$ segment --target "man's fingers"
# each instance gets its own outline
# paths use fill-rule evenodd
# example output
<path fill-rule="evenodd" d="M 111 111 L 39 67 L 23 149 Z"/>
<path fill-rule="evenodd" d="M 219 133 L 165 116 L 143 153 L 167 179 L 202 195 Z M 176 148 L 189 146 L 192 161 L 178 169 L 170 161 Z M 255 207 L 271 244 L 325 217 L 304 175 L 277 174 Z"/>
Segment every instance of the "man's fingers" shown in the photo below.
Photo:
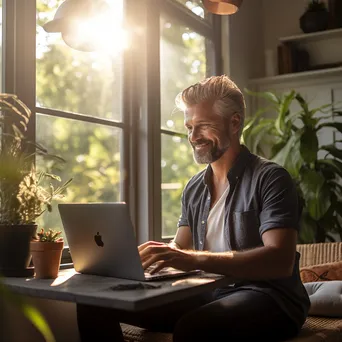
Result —
<path fill-rule="evenodd" d="M 156 263 L 156 266 L 151 270 L 150 274 L 154 274 L 158 272 L 164 268 L 167 267 L 171 266 L 171 262 L 169 261 L 163 261 Z"/>
<path fill-rule="evenodd" d="M 147 248 L 147 247 L 152 246 L 159 246 L 166 245 L 165 243 L 153 241 L 148 241 L 138 246 L 138 251 L 140 252 Z"/>
<path fill-rule="evenodd" d="M 172 258 L 172 253 L 168 253 L 170 252 L 166 253 L 160 253 L 152 255 L 149 257 L 145 258 L 145 261 L 142 262 L 142 265 L 144 269 L 145 269 L 157 262 L 164 262 Z"/>
<path fill-rule="evenodd" d="M 151 245 L 146 247 L 143 250 L 139 251 L 140 257 L 143 260 L 147 256 L 157 254 L 166 253 L 170 251 L 171 249 L 171 248 L 164 244 L 160 245 Z"/>

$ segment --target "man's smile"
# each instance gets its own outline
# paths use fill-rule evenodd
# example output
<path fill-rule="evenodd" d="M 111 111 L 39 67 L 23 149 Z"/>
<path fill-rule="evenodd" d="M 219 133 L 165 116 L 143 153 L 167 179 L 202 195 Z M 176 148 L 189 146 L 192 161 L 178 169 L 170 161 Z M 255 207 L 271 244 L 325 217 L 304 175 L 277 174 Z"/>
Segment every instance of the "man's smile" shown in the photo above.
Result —
<path fill-rule="evenodd" d="M 205 148 L 211 144 L 208 142 L 207 143 L 199 144 L 195 145 L 195 148 L 196 150 L 200 150 Z"/>

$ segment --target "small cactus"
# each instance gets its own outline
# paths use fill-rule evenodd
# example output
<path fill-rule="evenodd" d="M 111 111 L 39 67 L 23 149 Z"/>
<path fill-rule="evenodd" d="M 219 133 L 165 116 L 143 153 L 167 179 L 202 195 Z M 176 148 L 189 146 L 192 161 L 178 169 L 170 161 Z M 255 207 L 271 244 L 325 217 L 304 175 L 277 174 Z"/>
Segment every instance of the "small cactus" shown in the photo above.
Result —
<path fill-rule="evenodd" d="M 44 228 L 41 228 L 39 233 L 37 233 L 37 237 L 36 239 L 40 242 L 61 242 L 63 241 L 63 237 L 59 235 L 63 232 L 51 229 L 50 229 L 47 231 L 44 230 Z"/>

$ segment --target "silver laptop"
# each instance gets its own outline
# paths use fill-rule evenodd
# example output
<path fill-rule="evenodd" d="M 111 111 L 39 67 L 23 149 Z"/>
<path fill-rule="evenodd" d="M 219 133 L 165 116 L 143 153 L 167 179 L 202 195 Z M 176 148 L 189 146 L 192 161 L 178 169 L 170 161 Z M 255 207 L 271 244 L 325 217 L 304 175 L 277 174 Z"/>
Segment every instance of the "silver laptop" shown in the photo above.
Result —
<path fill-rule="evenodd" d="M 144 271 L 139 254 L 134 230 L 130 217 L 128 205 L 123 202 L 116 202 L 114 203 L 67 203 L 59 204 L 58 207 L 64 229 L 75 269 L 78 273 L 106 276 L 140 281 L 159 280 L 166 278 L 184 276 L 191 274 L 198 273 L 199 271 L 194 271 L 186 272 L 171 268 L 164 269 L 157 273 L 152 275 Z"/>

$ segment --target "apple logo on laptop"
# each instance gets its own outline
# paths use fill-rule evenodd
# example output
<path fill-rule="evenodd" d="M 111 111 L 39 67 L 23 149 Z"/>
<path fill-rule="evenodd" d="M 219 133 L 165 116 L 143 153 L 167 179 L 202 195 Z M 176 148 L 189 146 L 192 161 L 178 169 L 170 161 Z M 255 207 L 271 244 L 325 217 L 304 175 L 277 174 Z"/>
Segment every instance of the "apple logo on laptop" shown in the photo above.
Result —
<path fill-rule="evenodd" d="M 104 242 L 102 241 L 102 237 L 99 233 L 98 231 L 97 233 L 94 237 L 95 243 L 98 245 L 96 246 L 103 247 L 104 247 Z"/>

